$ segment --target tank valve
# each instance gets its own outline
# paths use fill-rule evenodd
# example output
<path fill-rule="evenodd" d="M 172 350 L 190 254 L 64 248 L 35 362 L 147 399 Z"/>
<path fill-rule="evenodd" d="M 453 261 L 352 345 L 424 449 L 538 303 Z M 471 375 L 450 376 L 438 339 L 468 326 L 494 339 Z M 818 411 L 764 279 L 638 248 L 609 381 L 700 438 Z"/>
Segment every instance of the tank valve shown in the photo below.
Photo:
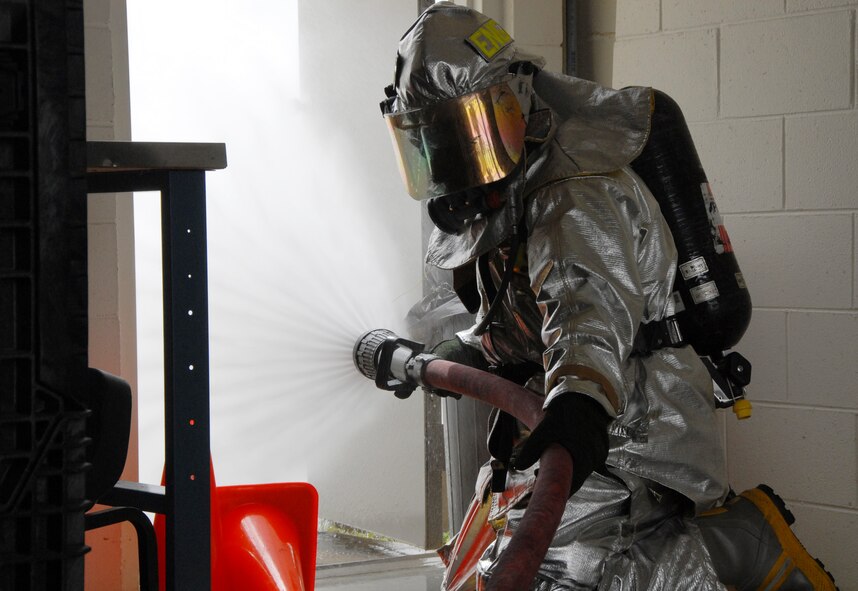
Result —
<path fill-rule="evenodd" d="M 409 397 L 418 385 L 424 385 L 422 378 L 425 364 L 438 357 L 430 354 L 424 354 L 425 345 L 399 337 L 388 329 L 374 329 L 365 333 L 356 341 L 353 351 L 353 358 L 356 367 L 361 374 L 374 381 L 377 387 L 384 390 L 392 391 L 396 397 L 403 399 Z"/>
<path fill-rule="evenodd" d="M 725 356 L 721 356 L 716 359 L 701 357 L 713 380 L 716 407 L 721 408 L 732 407 L 737 419 L 742 420 L 752 417 L 752 405 L 745 397 L 745 387 L 750 383 L 751 375 L 751 364 L 742 356 L 735 351 Z"/>

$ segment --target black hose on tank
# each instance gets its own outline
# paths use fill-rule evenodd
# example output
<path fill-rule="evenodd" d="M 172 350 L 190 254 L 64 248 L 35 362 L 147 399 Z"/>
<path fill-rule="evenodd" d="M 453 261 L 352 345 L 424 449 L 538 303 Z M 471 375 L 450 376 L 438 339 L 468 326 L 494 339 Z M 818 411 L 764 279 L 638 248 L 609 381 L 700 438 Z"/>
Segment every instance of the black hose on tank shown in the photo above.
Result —
<path fill-rule="evenodd" d="M 701 355 L 718 356 L 738 343 L 750 321 L 752 307 L 749 293 L 710 189 L 709 184 L 680 107 L 671 97 L 659 90 L 653 90 L 654 103 L 650 136 L 640 155 L 631 163 L 631 167 L 643 180 L 655 197 L 672 234 L 678 253 L 678 267 L 674 290 L 680 294 L 683 309 L 676 314 L 684 338 Z"/>

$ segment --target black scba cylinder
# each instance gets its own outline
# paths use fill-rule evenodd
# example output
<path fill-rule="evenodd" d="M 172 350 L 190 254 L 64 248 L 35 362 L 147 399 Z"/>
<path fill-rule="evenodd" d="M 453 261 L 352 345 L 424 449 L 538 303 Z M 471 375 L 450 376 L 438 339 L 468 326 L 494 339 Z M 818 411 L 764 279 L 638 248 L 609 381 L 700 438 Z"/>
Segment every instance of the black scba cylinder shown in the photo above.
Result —
<path fill-rule="evenodd" d="M 738 343 L 748 326 L 752 310 L 751 299 L 683 115 L 677 103 L 663 92 L 655 90 L 651 135 L 640 156 L 631 163 L 633 169 L 652 191 L 671 230 L 678 252 L 678 267 L 674 290 L 677 318 L 685 340 L 701 355 L 718 356 Z"/>

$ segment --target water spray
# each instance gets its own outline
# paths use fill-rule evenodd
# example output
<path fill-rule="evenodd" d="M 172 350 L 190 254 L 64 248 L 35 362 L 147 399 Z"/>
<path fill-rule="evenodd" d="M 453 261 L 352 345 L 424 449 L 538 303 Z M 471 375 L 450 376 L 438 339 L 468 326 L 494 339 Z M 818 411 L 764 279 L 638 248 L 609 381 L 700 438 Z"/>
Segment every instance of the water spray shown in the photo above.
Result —
<path fill-rule="evenodd" d="M 543 418 L 543 399 L 535 393 L 499 376 L 464 365 L 444 360 L 425 352 L 425 346 L 399 337 L 387 329 L 376 329 L 367 332 L 356 341 L 353 352 L 354 362 L 359 372 L 376 383 L 380 389 L 391 391 L 399 398 L 408 398 L 419 385 L 457 393 L 485 402 L 510 414 L 521 421 L 532 431 Z M 517 591 L 530 587 L 560 522 L 570 490 L 572 477 L 572 458 L 565 449 L 553 443 L 541 454 L 539 474 L 528 507 L 515 534 L 502 554 L 485 587 L 486 591 Z"/>

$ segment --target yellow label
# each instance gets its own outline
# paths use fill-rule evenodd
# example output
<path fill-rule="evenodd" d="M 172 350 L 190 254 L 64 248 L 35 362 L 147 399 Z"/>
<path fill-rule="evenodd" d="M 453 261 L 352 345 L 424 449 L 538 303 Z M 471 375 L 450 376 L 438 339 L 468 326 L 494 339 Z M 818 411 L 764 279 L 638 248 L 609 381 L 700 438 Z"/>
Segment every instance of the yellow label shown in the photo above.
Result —
<path fill-rule="evenodd" d="M 512 42 L 511 36 L 496 22 L 490 19 L 466 39 L 483 58 L 489 61 L 501 50 Z"/>

